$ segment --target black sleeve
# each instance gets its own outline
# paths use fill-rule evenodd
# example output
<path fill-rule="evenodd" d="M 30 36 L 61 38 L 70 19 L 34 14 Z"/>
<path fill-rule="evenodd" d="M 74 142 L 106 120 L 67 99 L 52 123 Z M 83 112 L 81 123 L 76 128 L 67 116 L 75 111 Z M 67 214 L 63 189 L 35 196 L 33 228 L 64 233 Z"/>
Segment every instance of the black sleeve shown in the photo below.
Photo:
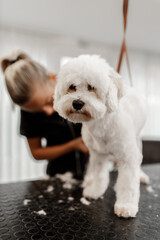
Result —
<path fill-rule="evenodd" d="M 21 113 L 20 128 L 20 134 L 26 136 L 28 138 L 41 137 L 42 135 L 42 130 L 40 122 L 40 118 L 39 113 L 32 113 L 22 110 L 21 109 Z"/>

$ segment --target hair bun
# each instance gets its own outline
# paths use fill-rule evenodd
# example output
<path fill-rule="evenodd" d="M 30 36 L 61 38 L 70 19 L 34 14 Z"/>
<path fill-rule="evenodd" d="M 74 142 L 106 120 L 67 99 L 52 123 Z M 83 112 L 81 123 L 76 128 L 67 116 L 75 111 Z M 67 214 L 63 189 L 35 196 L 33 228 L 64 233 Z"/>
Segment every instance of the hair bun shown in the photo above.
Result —
<path fill-rule="evenodd" d="M 22 59 L 26 59 L 30 57 L 27 55 L 27 54 L 20 50 L 17 50 L 13 52 L 9 55 L 3 58 L 1 62 L 1 67 L 3 72 L 5 72 L 6 68 L 9 66 Z"/>

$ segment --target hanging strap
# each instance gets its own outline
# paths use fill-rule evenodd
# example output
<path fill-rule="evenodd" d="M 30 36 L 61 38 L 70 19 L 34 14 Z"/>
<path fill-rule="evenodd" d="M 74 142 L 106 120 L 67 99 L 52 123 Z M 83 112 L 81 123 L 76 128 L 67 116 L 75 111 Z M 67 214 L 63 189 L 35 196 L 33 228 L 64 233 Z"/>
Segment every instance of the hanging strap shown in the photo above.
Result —
<path fill-rule="evenodd" d="M 125 53 L 127 65 L 130 81 L 131 85 L 133 85 L 132 82 L 131 72 L 130 67 L 128 54 L 126 42 L 126 33 L 127 21 L 128 5 L 129 0 L 124 0 L 123 3 L 123 21 L 124 35 L 122 44 L 119 58 L 117 70 L 118 74 L 120 72 L 123 56 Z"/>

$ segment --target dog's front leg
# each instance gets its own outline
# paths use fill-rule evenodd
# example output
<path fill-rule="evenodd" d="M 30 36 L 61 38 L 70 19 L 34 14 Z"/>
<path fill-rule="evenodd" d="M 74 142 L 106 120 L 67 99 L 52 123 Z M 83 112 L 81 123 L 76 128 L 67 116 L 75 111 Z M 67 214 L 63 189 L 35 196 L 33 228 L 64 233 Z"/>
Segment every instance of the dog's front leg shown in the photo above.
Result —
<path fill-rule="evenodd" d="M 88 166 L 87 171 L 85 176 L 83 185 L 84 189 L 83 192 L 83 196 L 86 197 L 90 198 L 97 199 L 102 196 L 105 192 L 108 186 L 109 182 L 109 178 L 108 161 L 105 155 L 100 154 L 95 151 L 90 151 L 90 157 Z"/>
<path fill-rule="evenodd" d="M 119 165 L 118 170 L 118 177 L 116 187 L 115 186 L 117 200 L 116 201 L 114 208 L 115 214 L 119 216 L 120 217 L 124 217 L 126 218 L 131 217 L 135 217 L 138 211 L 139 198 L 140 192 L 140 164 L 130 163 L 132 162 L 127 162 L 124 164 L 125 163 Z"/>

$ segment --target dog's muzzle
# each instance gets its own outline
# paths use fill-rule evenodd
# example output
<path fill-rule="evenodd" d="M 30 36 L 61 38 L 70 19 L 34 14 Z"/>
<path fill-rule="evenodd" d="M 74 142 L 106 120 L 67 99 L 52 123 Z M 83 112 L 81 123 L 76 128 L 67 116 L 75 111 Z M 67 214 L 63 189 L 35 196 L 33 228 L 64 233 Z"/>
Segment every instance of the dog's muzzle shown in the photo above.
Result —
<path fill-rule="evenodd" d="M 81 110 L 85 104 L 84 102 L 78 99 L 79 100 L 74 100 L 72 103 L 73 108 L 78 111 L 79 110 Z"/>

